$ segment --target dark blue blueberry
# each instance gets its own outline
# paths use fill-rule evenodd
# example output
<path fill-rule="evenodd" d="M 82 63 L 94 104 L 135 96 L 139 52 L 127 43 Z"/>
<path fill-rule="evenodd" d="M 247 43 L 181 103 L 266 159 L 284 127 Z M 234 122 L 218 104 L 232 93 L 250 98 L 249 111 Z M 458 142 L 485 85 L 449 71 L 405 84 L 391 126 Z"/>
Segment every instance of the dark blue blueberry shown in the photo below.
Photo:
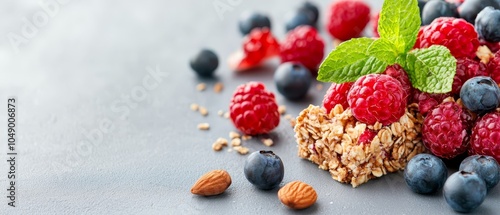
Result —
<path fill-rule="evenodd" d="M 249 155 L 245 162 L 244 171 L 245 176 L 247 180 L 260 189 L 267 190 L 272 189 L 276 187 L 282 182 L 284 175 L 284 167 L 282 161 L 279 156 L 275 155 L 272 151 L 256 151 Z"/>
<path fill-rule="evenodd" d="M 423 8 L 422 15 L 422 24 L 424 25 L 428 25 L 435 19 L 441 17 L 458 17 L 458 13 L 457 8 L 454 4 L 441 0 L 431 0 L 427 2 Z"/>
<path fill-rule="evenodd" d="M 311 11 L 307 10 L 294 10 L 296 11 L 292 11 L 286 15 L 285 19 L 286 27 L 286 31 L 290 31 L 294 29 L 299 26 L 304 25 L 315 26 L 314 17 L 313 13 Z"/>
<path fill-rule="evenodd" d="M 500 167 L 498 163 L 494 158 L 490 156 L 480 155 L 474 155 L 468 157 L 462 161 L 460 165 L 459 170 L 469 172 L 476 172 L 479 176 L 481 178 L 485 181 L 488 192 L 490 190 L 498 184 L 500 180 Z"/>
<path fill-rule="evenodd" d="M 475 22 L 476 16 L 486 7 L 491 6 L 496 9 L 500 9 L 500 4 L 498 1 L 494 0 L 466 0 L 458 9 L 459 14 L 460 18 L 464 19 L 468 22 L 472 24 L 476 23 Z"/>
<path fill-rule="evenodd" d="M 255 28 L 261 28 L 266 27 L 270 29 L 271 28 L 271 24 L 270 19 L 265 15 L 257 12 L 253 12 L 248 11 L 244 12 L 243 12 L 239 20 L 239 27 L 240 31 L 243 35 L 247 35 L 248 34 Z"/>
<path fill-rule="evenodd" d="M 190 64 L 191 68 L 199 75 L 203 77 L 208 77 L 212 75 L 217 68 L 219 64 L 219 61 L 217 55 L 212 51 L 207 49 L 203 49 L 192 58 L 191 57 Z"/>
<path fill-rule="evenodd" d="M 480 178 L 478 174 L 471 172 L 460 171 L 453 174 L 447 179 L 443 188 L 443 194 L 446 201 L 450 207 L 454 210 L 458 212 L 466 213 L 471 211 L 480 206 L 486 197 L 487 191 L 486 185 L 484 181 Z"/>
<path fill-rule="evenodd" d="M 287 62 L 280 65 L 276 71 L 274 75 L 274 80 L 278 90 L 282 95 L 288 99 L 293 100 L 299 99 L 304 97 L 307 93 L 311 85 L 312 81 L 312 76 L 309 70 L 300 64 L 292 62 Z"/>
<path fill-rule="evenodd" d="M 484 114 L 495 109 L 499 106 L 500 102 L 500 89 L 495 81 L 489 77 L 485 76 L 478 76 L 470 79 L 465 82 L 462 87 L 460 91 L 460 97 L 465 107 L 474 112 L 480 114 Z"/>
<path fill-rule="evenodd" d="M 314 4 L 308 1 L 305 1 L 299 8 L 299 10 L 304 10 L 309 11 L 313 14 L 313 18 L 312 20 L 314 24 L 318 24 L 317 23 L 319 16 L 319 12 L 318 7 Z"/>
<path fill-rule="evenodd" d="M 489 42 L 500 42 L 500 10 L 496 10 L 492 7 L 485 7 L 477 16 L 475 22 L 475 28 L 480 37 Z"/>
<path fill-rule="evenodd" d="M 435 156 L 430 154 L 420 154 L 413 157 L 409 162 L 406 167 L 404 171 L 404 177 L 407 185 L 413 192 L 423 194 L 428 194 L 433 193 L 437 191 L 442 188 L 445 182 L 448 175 L 447 169 L 443 161 Z"/>

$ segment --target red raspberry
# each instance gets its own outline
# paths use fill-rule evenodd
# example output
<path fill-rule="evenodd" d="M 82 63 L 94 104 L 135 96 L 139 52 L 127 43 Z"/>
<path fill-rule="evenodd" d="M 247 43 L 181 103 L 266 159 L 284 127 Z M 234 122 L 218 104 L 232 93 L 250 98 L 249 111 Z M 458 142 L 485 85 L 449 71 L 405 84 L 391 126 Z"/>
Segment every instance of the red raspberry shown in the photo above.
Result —
<path fill-rule="evenodd" d="M 359 136 L 358 140 L 358 144 L 363 144 L 363 145 L 371 143 L 374 137 L 377 136 L 377 132 L 369 129 L 367 129 Z"/>
<path fill-rule="evenodd" d="M 469 137 L 470 125 L 472 118 L 467 111 L 454 102 L 446 102 L 439 105 L 431 111 L 428 114 L 424 119 L 422 132 L 424 144 L 433 154 L 439 157 L 449 159 L 453 158 L 460 154 L 464 153 L 468 149 L 469 143 Z"/>
<path fill-rule="evenodd" d="M 280 54 L 282 62 L 298 62 L 300 63 L 310 70 L 313 75 L 316 75 L 317 70 L 324 57 L 324 51 L 325 45 L 323 40 L 315 28 L 309 26 L 300 26 L 288 33 L 281 47 L 281 54 Z"/>
<path fill-rule="evenodd" d="M 450 97 L 450 93 L 431 93 L 423 92 L 417 89 L 413 89 L 413 103 L 417 103 L 419 108 L 419 112 L 423 115 L 425 115 L 436 106 L 442 102 L 445 98 Z"/>
<path fill-rule="evenodd" d="M 494 56 L 495 57 L 491 58 L 487 65 L 487 72 L 491 77 L 497 84 L 500 83 L 500 51 L 497 51 Z"/>
<path fill-rule="evenodd" d="M 450 50 L 451 54 L 457 58 L 465 57 L 474 58 L 479 45 L 478 35 L 475 30 L 473 25 L 463 19 L 448 17 L 441 17 L 436 19 L 429 25 L 424 28 L 422 34 L 419 35 L 417 48 L 426 48 L 432 45 L 441 45 L 445 46 Z"/>
<path fill-rule="evenodd" d="M 418 35 L 417 36 L 416 41 L 413 47 L 413 49 L 416 49 L 421 48 L 420 43 L 420 38 L 424 38 L 422 37 L 425 27 L 427 26 L 421 26 L 419 29 Z"/>
<path fill-rule="evenodd" d="M 390 76 L 396 79 L 401 83 L 404 93 L 404 97 L 407 102 L 408 103 L 412 94 L 412 87 L 411 82 L 405 70 L 398 64 L 393 64 L 395 65 L 388 66 L 384 72 L 383 74 L 389 75 Z"/>
<path fill-rule="evenodd" d="M 268 28 L 256 28 L 251 31 L 251 33 L 244 38 L 243 45 L 243 49 L 236 53 L 231 56 L 229 60 L 230 68 L 236 71 L 241 71 L 253 68 L 259 65 L 265 60 L 272 57 L 279 55 L 280 51 L 280 45 Z"/>
<path fill-rule="evenodd" d="M 231 100 L 230 107 L 230 117 L 235 127 L 244 133 L 250 135 L 264 134 L 269 132 L 273 129 L 278 126 L 280 118 L 279 117 L 278 106 L 275 100 L 275 95 L 271 92 L 267 91 L 263 83 L 257 82 L 249 82 L 249 83 L 241 85 L 236 89 Z"/>
<path fill-rule="evenodd" d="M 354 83 L 347 97 L 348 103 L 351 108 L 354 117 L 360 121 L 371 125 L 379 122 L 384 125 L 388 125 L 399 120 L 405 112 L 406 102 L 404 99 L 404 91 L 400 82 L 396 79 L 388 75 L 378 74 L 370 74 L 361 77 Z"/>
<path fill-rule="evenodd" d="M 500 163 L 500 113 L 496 112 L 492 112 L 485 115 L 477 121 L 472 131 L 471 140 L 471 150 L 472 154 L 488 155 L 494 157 Z"/>
<path fill-rule="evenodd" d="M 486 65 L 480 62 L 472 60 L 468 58 L 458 58 L 457 60 L 456 73 L 454 77 L 451 94 L 459 96 L 462 85 L 469 79 L 473 77 L 480 76 L 487 76 Z"/>
<path fill-rule="evenodd" d="M 359 37 L 366 26 L 370 19 L 370 8 L 367 4 L 362 1 L 358 0 L 337 0 L 332 3 L 329 9 L 327 17 L 327 28 L 332 36 L 338 39 L 343 41 L 348 40 L 352 38 Z"/>
<path fill-rule="evenodd" d="M 373 28 L 372 27 L 372 32 L 374 37 L 380 37 L 379 33 L 378 32 L 378 22 L 380 17 L 380 13 L 378 13 L 373 16 L 372 16 L 371 20 Z"/>
<path fill-rule="evenodd" d="M 332 83 L 330 87 L 327 91 L 324 97 L 323 101 L 323 105 L 327 111 L 328 114 L 337 104 L 341 104 L 344 110 L 348 108 L 349 106 L 347 100 L 347 95 L 350 89 L 353 84 L 353 82 L 348 82 L 340 84 L 334 83 Z"/>

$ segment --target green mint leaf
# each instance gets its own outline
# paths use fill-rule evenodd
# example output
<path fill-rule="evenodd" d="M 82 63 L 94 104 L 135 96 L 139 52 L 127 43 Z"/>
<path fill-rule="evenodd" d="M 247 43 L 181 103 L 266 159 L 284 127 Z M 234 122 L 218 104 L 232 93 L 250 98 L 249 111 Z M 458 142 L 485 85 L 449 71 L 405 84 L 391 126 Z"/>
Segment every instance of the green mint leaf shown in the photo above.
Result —
<path fill-rule="evenodd" d="M 451 91 L 453 80 L 456 70 L 456 59 L 451 55 L 450 51 L 446 47 L 438 45 L 434 45 L 425 49 L 417 49 L 402 55 L 396 60 L 400 65 L 404 67 L 407 72 L 411 82 L 414 87 L 424 92 L 435 93 L 446 93 Z"/>
<path fill-rule="evenodd" d="M 371 55 L 384 62 L 388 65 L 390 65 L 394 64 L 399 54 L 392 43 L 389 41 L 383 38 L 378 38 L 380 39 L 375 40 L 369 47 L 368 53 Z"/>
<path fill-rule="evenodd" d="M 356 38 L 342 43 L 331 52 L 323 62 L 320 67 L 317 80 L 325 82 L 331 82 L 340 83 L 356 81 L 360 77 L 367 74 L 378 73 L 384 71 L 387 65 L 384 61 L 377 59 L 376 57 L 370 56 L 369 51 L 370 46 L 374 43 L 375 40 L 368 38 Z"/>
<path fill-rule="evenodd" d="M 415 43 L 417 37 L 421 22 L 419 13 L 418 2 L 417 0 L 385 0 L 380 15 L 378 30 L 380 37 L 392 42 L 399 54 L 404 54 L 411 50 Z"/>

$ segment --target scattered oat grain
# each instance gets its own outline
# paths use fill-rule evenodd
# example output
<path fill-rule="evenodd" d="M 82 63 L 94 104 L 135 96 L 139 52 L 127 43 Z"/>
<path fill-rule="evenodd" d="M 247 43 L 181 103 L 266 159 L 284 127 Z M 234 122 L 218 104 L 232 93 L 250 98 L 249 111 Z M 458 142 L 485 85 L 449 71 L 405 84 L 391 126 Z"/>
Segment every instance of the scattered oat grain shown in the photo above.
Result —
<path fill-rule="evenodd" d="M 282 115 L 286 113 L 286 106 L 285 105 L 281 105 L 278 107 L 278 111 L 280 115 Z"/>
<path fill-rule="evenodd" d="M 218 82 L 215 84 L 213 89 L 215 93 L 220 93 L 223 89 L 224 86 L 223 85 L 221 82 Z"/>
<path fill-rule="evenodd" d="M 224 114 L 224 118 L 229 119 L 230 118 L 230 114 L 231 113 L 227 112 L 225 113 Z"/>
<path fill-rule="evenodd" d="M 234 146 L 240 146 L 241 144 L 241 139 L 240 138 L 236 138 L 231 140 L 231 145 Z"/>
<path fill-rule="evenodd" d="M 199 123 L 201 124 L 197 124 L 199 125 L 197 126 L 199 130 L 209 130 L 210 126 L 208 123 Z"/>
<path fill-rule="evenodd" d="M 218 116 L 222 116 L 221 117 L 224 115 L 224 111 L 220 110 L 217 112 Z"/>
<path fill-rule="evenodd" d="M 247 135 L 243 135 L 242 138 L 242 140 L 248 140 L 252 139 L 252 136 Z"/>
<path fill-rule="evenodd" d="M 190 105 L 190 109 L 193 111 L 198 111 L 199 107 L 199 105 L 195 103 L 194 103 Z"/>
<path fill-rule="evenodd" d="M 208 115 L 208 111 L 205 107 L 201 106 L 200 105 L 199 110 L 200 114 L 204 116 L 207 116 Z"/>
<path fill-rule="evenodd" d="M 240 146 L 236 146 L 232 148 L 237 151 L 239 154 L 244 155 L 248 153 L 249 151 L 250 150 L 246 147 Z"/>
<path fill-rule="evenodd" d="M 236 132 L 232 131 L 229 133 L 230 140 L 231 139 L 240 138 L 240 134 Z"/>
<path fill-rule="evenodd" d="M 261 139 L 261 142 L 265 145 L 269 147 L 273 145 L 273 140 L 269 138 L 263 138 L 265 139 Z"/>
<path fill-rule="evenodd" d="M 197 90 L 200 91 L 204 91 L 206 88 L 206 84 L 204 83 L 199 83 L 196 87 Z"/>

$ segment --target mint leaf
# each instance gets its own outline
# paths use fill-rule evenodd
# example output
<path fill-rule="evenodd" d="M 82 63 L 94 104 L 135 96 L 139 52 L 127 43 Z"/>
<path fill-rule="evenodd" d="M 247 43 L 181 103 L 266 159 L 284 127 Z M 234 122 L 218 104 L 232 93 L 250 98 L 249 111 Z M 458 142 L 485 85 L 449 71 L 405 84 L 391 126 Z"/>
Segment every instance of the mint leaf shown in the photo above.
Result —
<path fill-rule="evenodd" d="M 408 52 L 414 46 L 421 22 L 419 13 L 418 2 L 417 0 L 385 0 L 380 15 L 378 30 L 380 37 L 389 41 L 393 44 L 398 53 L 402 54 Z"/>
<path fill-rule="evenodd" d="M 456 70 L 456 59 L 451 55 L 450 51 L 446 47 L 438 45 L 434 45 L 425 49 L 417 49 L 399 57 L 397 61 L 407 72 L 411 82 L 414 87 L 424 92 L 435 93 L 446 93 L 451 91 L 453 80 Z"/>
<path fill-rule="evenodd" d="M 387 65 L 391 65 L 395 63 L 395 61 L 399 54 L 395 49 L 393 44 L 389 41 L 383 38 L 380 38 L 376 40 L 369 46 L 368 53 L 373 56 L 380 60 L 385 62 Z"/>
<path fill-rule="evenodd" d="M 360 77 L 367 74 L 378 73 L 384 71 L 387 65 L 384 61 L 377 59 L 376 57 L 370 56 L 369 50 L 371 45 L 373 45 L 375 40 L 367 38 L 356 38 L 342 43 L 331 52 L 323 62 L 320 67 L 317 80 L 325 82 L 333 82 L 338 83 L 351 82 L 356 80 Z"/>

